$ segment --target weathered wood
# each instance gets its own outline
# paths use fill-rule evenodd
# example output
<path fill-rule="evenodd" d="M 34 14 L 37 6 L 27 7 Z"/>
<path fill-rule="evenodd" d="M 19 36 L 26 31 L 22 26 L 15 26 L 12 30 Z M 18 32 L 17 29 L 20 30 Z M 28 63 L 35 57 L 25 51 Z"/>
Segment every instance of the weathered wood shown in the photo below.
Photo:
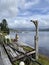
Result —
<path fill-rule="evenodd" d="M 22 58 L 25 57 L 25 54 L 29 56 L 30 55 L 34 54 L 36 52 L 34 51 L 33 51 L 23 54 L 23 52 L 19 51 L 14 48 L 10 47 L 11 46 L 8 47 L 8 45 L 4 44 L 4 47 L 7 53 L 10 58 L 11 61 L 14 61 Z M 10 50 L 12 49 L 11 53 L 14 54 L 16 53 L 14 52 L 18 52 L 20 54 L 15 56 L 16 55 L 12 56 L 14 55 L 10 55 L 10 52 L 8 52 L 8 48 Z"/>
<path fill-rule="evenodd" d="M 13 57 L 13 61 L 15 61 L 24 57 L 25 57 L 25 54 L 24 55 L 20 55 L 14 58 Z M 31 51 L 33 52 L 26 53 L 27 57 L 28 56 L 35 53 L 35 51 Z"/>
<path fill-rule="evenodd" d="M 34 44 L 35 42 L 34 46 L 35 44 L 35 49 L 36 53 L 35 54 L 35 58 L 38 59 L 38 21 L 36 19 L 35 21 L 31 20 L 31 22 L 33 22 L 36 28 L 36 33 L 34 39 Z"/>
<path fill-rule="evenodd" d="M 35 42 L 34 40 L 35 45 L 34 43 L 35 49 L 36 52 L 35 53 L 35 58 L 38 59 L 38 37 L 36 35 L 34 38 Z"/>
<path fill-rule="evenodd" d="M 36 59 L 38 59 L 38 21 L 34 21 L 36 22 L 36 34 L 35 39 L 36 37 L 35 41 L 35 45 L 36 55 Z"/>
<path fill-rule="evenodd" d="M 0 43 L 0 47 L 1 57 L 4 65 L 12 65 L 4 49 L 2 45 Z M 2 64 L 1 63 L 1 65 L 2 65 Z"/>

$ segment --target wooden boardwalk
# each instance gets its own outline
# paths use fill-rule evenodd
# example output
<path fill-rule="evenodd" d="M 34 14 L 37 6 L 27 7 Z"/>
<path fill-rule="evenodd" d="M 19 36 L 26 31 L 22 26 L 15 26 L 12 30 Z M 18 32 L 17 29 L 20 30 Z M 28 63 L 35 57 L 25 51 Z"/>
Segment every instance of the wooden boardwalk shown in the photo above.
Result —
<path fill-rule="evenodd" d="M 22 48 L 20 47 L 21 49 L 16 49 L 14 46 L 13 47 L 8 45 L 4 45 L 5 46 L 6 51 L 8 54 L 11 60 L 11 61 L 15 61 L 22 58 L 25 56 L 25 54 L 29 56 L 29 55 L 31 55 L 35 53 L 35 50 L 26 53 L 26 52 L 24 53 L 24 50 L 22 50 Z M 24 54 L 23 54 L 24 53 Z"/>
<path fill-rule="evenodd" d="M 0 43 L 0 65 L 12 65 L 4 49 L 2 45 Z"/>
<path fill-rule="evenodd" d="M 20 59 L 26 56 L 25 55 L 25 54 L 23 54 L 18 56 L 14 58 L 13 57 L 13 61 L 19 60 Z M 31 55 L 35 53 L 35 51 L 31 51 L 33 52 L 26 53 L 27 56 Z"/>
<path fill-rule="evenodd" d="M 0 65 L 5 65 L 3 64 L 3 61 L 1 57 L 1 54 L 0 54 Z M 1 52 L 0 52 L 1 53 Z"/>

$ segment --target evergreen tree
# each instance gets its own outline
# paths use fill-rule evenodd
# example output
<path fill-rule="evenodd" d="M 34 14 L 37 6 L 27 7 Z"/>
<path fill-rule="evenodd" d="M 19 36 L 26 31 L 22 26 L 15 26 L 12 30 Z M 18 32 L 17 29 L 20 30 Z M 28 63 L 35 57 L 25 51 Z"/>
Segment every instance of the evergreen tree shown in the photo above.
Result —
<path fill-rule="evenodd" d="M 8 26 L 6 19 L 3 19 L 1 25 L 1 31 L 4 33 L 10 34 L 8 33 L 10 32 Z"/>

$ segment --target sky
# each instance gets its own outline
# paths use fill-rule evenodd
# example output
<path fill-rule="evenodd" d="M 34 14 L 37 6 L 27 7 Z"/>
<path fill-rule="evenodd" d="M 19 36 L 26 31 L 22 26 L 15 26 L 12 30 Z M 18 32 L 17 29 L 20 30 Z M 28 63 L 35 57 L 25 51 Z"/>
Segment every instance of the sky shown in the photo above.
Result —
<path fill-rule="evenodd" d="M 39 24 L 39 27 L 44 28 L 49 28 L 49 0 L 0 0 L 0 21 L 1 23 L 2 19 L 6 19 L 8 23 L 8 26 L 11 28 L 26 28 L 24 27 L 29 28 L 35 27 L 33 26 L 35 25 L 31 22 L 29 21 L 31 20 L 38 20 Z"/>

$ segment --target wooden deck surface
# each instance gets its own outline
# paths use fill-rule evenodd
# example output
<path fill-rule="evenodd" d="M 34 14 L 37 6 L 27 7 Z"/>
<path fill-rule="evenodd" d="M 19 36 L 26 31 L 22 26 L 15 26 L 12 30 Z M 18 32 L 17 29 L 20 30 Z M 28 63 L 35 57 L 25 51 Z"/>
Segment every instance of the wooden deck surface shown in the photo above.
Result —
<path fill-rule="evenodd" d="M 0 45 L 0 54 L 1 52 L 0 57 L 0 65 L 12 65 L 4 49 L 2 45 Z"/>

